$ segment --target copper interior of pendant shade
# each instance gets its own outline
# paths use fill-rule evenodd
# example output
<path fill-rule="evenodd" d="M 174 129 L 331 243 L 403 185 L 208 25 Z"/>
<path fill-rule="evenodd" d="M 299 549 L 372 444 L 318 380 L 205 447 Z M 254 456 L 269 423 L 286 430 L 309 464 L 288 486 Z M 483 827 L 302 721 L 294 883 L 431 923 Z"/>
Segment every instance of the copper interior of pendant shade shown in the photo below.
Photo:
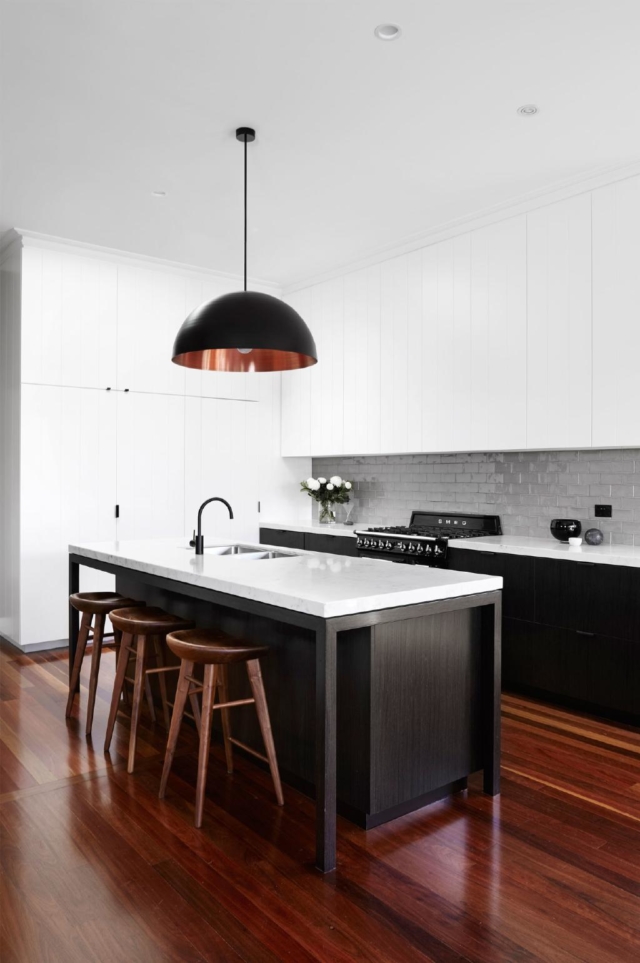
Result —
<path fill-rule="evenodd" d="M 283 370 L 292 370 L 306 367 L 317 363 L 317 359 L 305 354 L 269 349 L 254 349 L 248 354 L 243 354 L 235 348 L 219 348 L 200 351 L 193 351 L 178 355 L 172 359 L 174 363 L 187 367 L 204 370 L 214 370 L 232 372 L 259 372 Z"/>

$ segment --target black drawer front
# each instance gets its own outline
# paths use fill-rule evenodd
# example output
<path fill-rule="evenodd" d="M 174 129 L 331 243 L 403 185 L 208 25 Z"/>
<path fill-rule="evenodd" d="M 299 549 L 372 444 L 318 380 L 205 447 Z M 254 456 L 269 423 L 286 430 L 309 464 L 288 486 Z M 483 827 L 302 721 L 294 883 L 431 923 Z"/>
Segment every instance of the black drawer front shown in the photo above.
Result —
<path fill-rule="evenodd" d="M 353 557 L 358 557 L 355 537 L 328 535 L 312 533 L 305 533 L 304 546 L 306 550 Z"/>
<path fill-rule="evenodd" d="M 592 706 L 595 711 L 599 709 L 636 716 L 640 715 L 640 646 L 626 640 L 594 633 L 572 630 L 506 618 L 503 623 L 503 688 L 534 690 Z"/>
<path fill-rule="evenodd" d="M 509 617 L 528 620 L 534 620 L 534 560 L 529 557 L 496 552 L 449 548 L 447 568 L 455 570 L 503 577 L 503 614 Z"/>
<path fill-rule="evenodd" d="M 621 566 L 575 561 L 558 561 L 547 559 L 535 559 L 535 621 L 627 640 L 640 644 L 640 570 Z"/>
<path fill-rule="evenodd" d="M 304 549 L 304 533 L 300 532 L 285 530 L 279 530 L 267 528 L 260 528 L 260 543 L 265 544 L 290 548 L 294 548 Z"/>

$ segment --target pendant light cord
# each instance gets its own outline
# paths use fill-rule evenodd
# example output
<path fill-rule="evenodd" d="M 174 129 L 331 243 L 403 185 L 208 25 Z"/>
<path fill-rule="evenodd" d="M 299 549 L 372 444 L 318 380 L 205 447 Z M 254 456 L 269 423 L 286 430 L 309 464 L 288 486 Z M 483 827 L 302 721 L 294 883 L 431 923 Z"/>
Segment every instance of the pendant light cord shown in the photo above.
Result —
<path fill-rule="evenodd" d="M 247 292 L 247 137 L 245 133 L 244 140 L 244 291 Z"/>

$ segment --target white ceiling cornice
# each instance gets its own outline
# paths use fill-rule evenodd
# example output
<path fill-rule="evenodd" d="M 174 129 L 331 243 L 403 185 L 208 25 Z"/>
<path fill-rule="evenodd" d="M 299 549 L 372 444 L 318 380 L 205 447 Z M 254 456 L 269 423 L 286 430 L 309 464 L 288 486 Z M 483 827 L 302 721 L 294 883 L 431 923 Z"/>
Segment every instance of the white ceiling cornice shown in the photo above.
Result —
<path fill-rule="evenodd" d="M 110 248 L 94 244 L 66 239 L 18 228 L 6 231 L 0 240 L 0 259 L 14 244 L 19 244 L 23 247 L 36 247 L 50 249 L 122 264 L 128 264 L 158 270 L 167 270 L 192 278 L 214 278 L 237 282 L 240 288 L 243 283 L 242 275 L 233 274 Z M 276 294 L 281 293 L 281 286 L 274 282 L 249 277 L 248 282 L 250 287 Z"/>
<path fill-rule="evenodd" d="M 559 183 L 553 187 L 531 192 L 503 203 L 437 226 L 427 231 L 412 235 L 401 241 L 370 251 L 361 258 L 331 271 L 312 276 L 282 287 L 285 295 L 382 262 L 499 221 L 531 211 L 579 194 L 640 174 L 640 159 L 628 165 L 602 168 Z"/>

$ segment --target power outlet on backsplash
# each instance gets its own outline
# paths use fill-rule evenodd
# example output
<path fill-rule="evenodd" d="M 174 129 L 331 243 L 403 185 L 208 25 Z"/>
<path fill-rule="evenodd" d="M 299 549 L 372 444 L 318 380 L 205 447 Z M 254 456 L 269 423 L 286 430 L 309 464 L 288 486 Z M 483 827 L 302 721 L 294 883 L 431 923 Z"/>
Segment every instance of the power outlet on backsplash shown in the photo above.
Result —
<path fill-rule="evenodd" d="M 612 517 L 612 506 L 603 504 L 595 504 L 595 517 Z"/>

